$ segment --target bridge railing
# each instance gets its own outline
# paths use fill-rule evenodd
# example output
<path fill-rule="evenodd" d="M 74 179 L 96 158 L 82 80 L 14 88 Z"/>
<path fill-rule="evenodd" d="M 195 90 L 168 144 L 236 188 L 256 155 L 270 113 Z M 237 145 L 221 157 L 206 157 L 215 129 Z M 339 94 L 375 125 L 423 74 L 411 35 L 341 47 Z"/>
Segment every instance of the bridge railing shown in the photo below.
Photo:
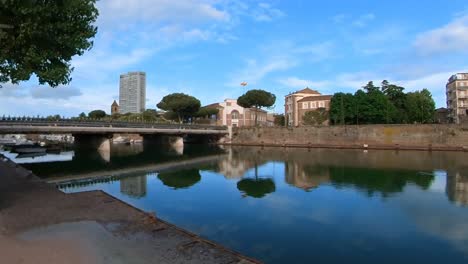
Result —
<path fill-rule="evenodd" d="M 226 130 L 226 126 L 220 126 L 200 124 L 185 124 L 161 122 L 143 121 L 129 121 L 105 119 L 101 120 L 89 119 L 60 119 L 52 120 L 44 118 L 8 118 L 0 117 L 0 126 L 17 126 L 21 125 L 26 126 L 64 126 L 87 127 L 111 127 L 134 128 L 157 128 L 182 129 Z"/>

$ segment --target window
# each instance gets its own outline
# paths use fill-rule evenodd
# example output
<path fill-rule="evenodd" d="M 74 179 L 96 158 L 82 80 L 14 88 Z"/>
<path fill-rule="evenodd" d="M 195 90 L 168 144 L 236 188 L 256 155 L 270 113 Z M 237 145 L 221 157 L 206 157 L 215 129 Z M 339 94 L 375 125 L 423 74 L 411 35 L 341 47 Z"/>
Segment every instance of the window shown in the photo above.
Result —
<path fill-rule="evenodd" d="M 313 109 L 317 108 L 316 103 L 317 102 L 311 102 L 311 108 Z"/>
<path fill-rule="evenodd" d="M 308 102 L 304 102 L 303 104 L 302 102 L 303 109 L 308 109 L 309 105 L 308 106 Z"/>
<path fill-rule="evenodd" d="M 231 113 L 231 119 L 239 119 L 239 112 L 237 110 L 233 110 Z"/>
<path fill-rule="evenodd" d="M 319 104 L 319 108 L 324 108 L 325 107 L 325 103 L 322 101 L 320 101 Z"/>

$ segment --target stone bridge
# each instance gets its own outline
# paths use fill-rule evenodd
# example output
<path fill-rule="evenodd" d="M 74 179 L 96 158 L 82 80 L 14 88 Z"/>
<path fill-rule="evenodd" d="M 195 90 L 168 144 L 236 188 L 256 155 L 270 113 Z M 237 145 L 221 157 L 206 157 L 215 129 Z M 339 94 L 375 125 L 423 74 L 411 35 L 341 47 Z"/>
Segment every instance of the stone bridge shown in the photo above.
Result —
<path fill-rule="evenodd" d="M 85 144 L 87 145 L 91 144 L 100 147 L 105 140 L 111 139 L 116 135 L 140 135 L 144 141 L 149 142 L 164 140 L 170 137 L 170 141 L 180 142 L 182 138 L 189 141 L 200 142 L 207 142 L 216 141 L 228 134 L 228 127 L 206 125 L 184 124 L 174 124 L 143 122 L 109 121 L 91 120 L 36 120 L 0 120 L 0 134 L 71 134 L 75 139 L 77 145 Z"/>

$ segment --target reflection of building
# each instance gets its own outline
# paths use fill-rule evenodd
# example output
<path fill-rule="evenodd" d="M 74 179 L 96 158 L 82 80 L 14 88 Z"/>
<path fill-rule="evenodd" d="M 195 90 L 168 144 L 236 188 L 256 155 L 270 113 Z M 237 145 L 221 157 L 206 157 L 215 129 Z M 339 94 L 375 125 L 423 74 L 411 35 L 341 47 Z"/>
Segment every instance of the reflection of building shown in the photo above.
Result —
<path fill-rule="evenodd" d="M 267 112 L 263 110 L 259 109 L 258 110 L 251 108 L 244 108 L 238 105 L 236 99 L 227 99 L 220 103 L 215 103 L 204 107 L 215 108 L 219 110 L 217 117 L 217 125 L 221 125 L 238 127 L 245 126 L 255 126 L 255 117 L 257 114 L 257 124 L 265 126 L 269 125 L 268 120 Z"/>
<path fill-rule="evenodd" d="M 140 113 L 145 111 L 146 99 L 146 74 L 143 72 L 128 72 L 130 73 L 120 75 L 120 90 L 119 97 L 120 113 L 124 114 L 127 113 Z"/>
<path fill-rule="evenodd" d="M 459 123 L 463 121 L 468 120 L 468 73 L 459 73 L 450 77 L 446 86 L 446 92 L 447 108 L 449 112 L 449 119 L 455 123 Z"/>
<path fill-rule="evenodd" d="M 447 175 L 446 193 L 450 200 L 462 205 L 468 205 L 468 176 L 464 176 L 460 175 L 461 174 L 457 172 L 455 175 Z"/>
<path fill-rule="evenodd" d="M 242 178 L 248 170 L 254 167 L 256 163 L 252 160 L 246 159 L 241 159 L 238 157 L 234 157 L 232 149 L 228 149 L 228 153 L 225 158 L 220 160 L 218 164 L 219 170 L 218 172 L 224 175 L 225 178 L 231 179 L 235 179 Z"/>
<path fill-rule="evenodd" d="M 120 181 L 120 192 L 132 197 L 138 197 L 136 198 L 142 197 L 146 195 L 147 183 L 147 178 L 145 174 L 144 176 L 140 176 L 123 178 Z"/>
<path fill-rule="evenodd" d="M 285 179 L 288 184 L 294 185 L 294 186 L 308 191 L 317 187 L 322 184 L 330 181 L 329 173 L 328 170 L 313 169 L 316 167 L 307 167 L 299 163 L 295 162 L 285 162 Z"/>
<path fill-rule="evenodd" d="M 111 115 L 113 115 L 117 113 L 119 113 L 119 107 L 118 103 L 114 100 L 114 101 L 111 106 Z"/>
<path fill-rule="evenodd" d="M 306 112 L 316 110 L 320 108 L 324 108 L 328 110 L 330 106 L 331 95 L 322 95 L 317 91 L 307 88 L 290 94 L 285 97 L 285 114 L 286 122 L 288 126 L 300 126 L 302 123 L 302 118 Z"/>

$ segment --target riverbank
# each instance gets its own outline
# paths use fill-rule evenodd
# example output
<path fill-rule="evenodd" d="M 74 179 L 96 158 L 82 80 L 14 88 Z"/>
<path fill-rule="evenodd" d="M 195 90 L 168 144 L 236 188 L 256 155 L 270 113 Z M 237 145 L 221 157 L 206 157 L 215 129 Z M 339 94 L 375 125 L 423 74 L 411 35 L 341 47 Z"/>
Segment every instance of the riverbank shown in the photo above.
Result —
<path fill-rule="evenodd" d="M 254 260 L 190 233 L 160 219 L 153 214 L 142 211 L 100 191 L 66 194 L 56 189 L 54 185 L 45 183 L 31 172 L 3 157 L 0 157 L 0 252 L 5 263 L 260 263 Z"/>
<path fill-rule="evenodd" d="M 225 145 L 252 146 L 279 147 L 306 148 L 325 148 L 348 149 L 370 149 L 393 150 L 413 150 L 436 151 L 468 151 L 468 126 L 452 125 L 363 125 L 359 126 L 316 126 L 294 127 L 243 127 L 233 129 L 231 140 L 220 144 Z"/>

